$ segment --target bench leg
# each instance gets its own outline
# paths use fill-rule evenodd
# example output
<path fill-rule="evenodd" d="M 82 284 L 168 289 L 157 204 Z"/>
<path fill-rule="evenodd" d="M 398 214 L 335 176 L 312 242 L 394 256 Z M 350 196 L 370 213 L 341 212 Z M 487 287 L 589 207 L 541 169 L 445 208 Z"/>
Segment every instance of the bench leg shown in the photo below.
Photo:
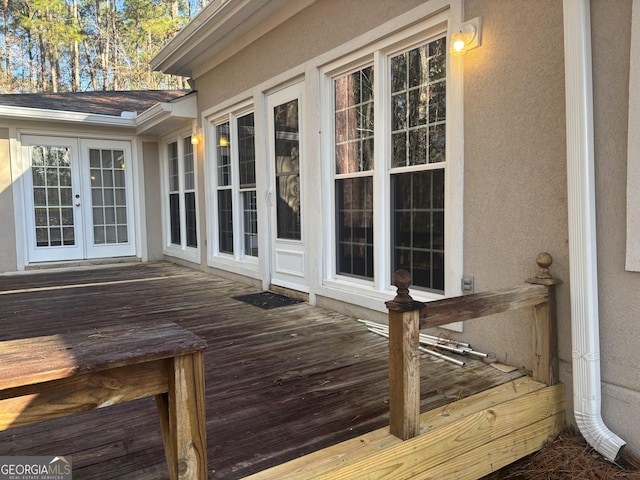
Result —
<path fill-rule="evenodd" d="M 201 351 L 193 354 L 177 357 L 170 362 L 169 383 L 169 392 L 156 397 L 169 473 L 172 480 L 205 480 L 207 476 L 206 431 L 203 355 Z"/>

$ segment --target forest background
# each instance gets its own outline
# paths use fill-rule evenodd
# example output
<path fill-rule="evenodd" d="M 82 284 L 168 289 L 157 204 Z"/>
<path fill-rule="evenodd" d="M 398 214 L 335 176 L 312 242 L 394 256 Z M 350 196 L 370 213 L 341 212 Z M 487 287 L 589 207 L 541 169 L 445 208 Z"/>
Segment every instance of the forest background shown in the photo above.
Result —
<path fill-rule="evenodd" d="M 2 57 L 0 64 L 0 93 L 67 92 L 110 90 L 172 89 L 188 88 L 186 78 L 166 75 L 150 70 L 149 61 L 179 30 L 207 4 L 209 0 L 0 0 L 2 7 L 0 42 Z"/>

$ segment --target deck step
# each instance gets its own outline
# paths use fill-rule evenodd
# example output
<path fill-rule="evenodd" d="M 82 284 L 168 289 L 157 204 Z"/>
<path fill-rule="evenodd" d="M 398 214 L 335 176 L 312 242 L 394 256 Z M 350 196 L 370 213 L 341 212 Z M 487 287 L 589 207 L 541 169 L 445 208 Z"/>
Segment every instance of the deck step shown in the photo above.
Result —
<path fill-rule="evenodd" d="M 253 480 L 276 479 L 428 479 L 477 479 L 541 448 L 549 437 L 559 433 L 564 427 L 564 385 L 546 386 L 523 376 L 513 381 L 425 413 L 421 415 L 421 435 L 404 442 L 389 433 L 388 427 L 383 428 L 263 471 L 245 478 Z"/>

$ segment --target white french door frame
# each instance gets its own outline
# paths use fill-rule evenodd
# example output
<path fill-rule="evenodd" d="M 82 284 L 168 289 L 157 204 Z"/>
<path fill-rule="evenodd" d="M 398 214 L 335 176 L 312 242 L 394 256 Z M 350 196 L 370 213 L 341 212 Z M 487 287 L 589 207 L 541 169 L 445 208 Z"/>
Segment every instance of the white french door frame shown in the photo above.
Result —
<path fill-rule="evenodd" d="M 304 114 L 305 110 L 304 101 L 304 93 L 305 83 L 301 81 L 267 95 L 266 100 L 267 124 L 268 130 L 269 185 L 267 195 L 269 204 L 270 236 L 271 248 L 267 250 L 270 252 L 270 282 L 274 285 L 305 292 L 309 292 L 309 282 L 307 269 L 305 227 L 306 221 L 304 217 L 305 205 L 304 179 L 306 154 L 305 149 Z M 298 131 L 298 174 L 299 201 L 300 223 L 300 239 L 280 238 L 278 232 L 278 194 L 276 172 L 275 127 L 274 112 L 275 108 L 293 101 L 297 101 L 298 115 L 297 125 Z"/>
<path fill-rule="evenodd" d="M 24 210 L 17 223 L 22 223 L 23 238 L 21 243 L 24 247 L 24 257 L 23 266 L 36 263 L 73 261 L 89 259 L 135 256 L 137 252 L 137 236 L 134 202 L 133 153 L 130 140 L 94 139 L 33 134 L 25 134 L 20 137 L 21 152 L 22 194 L 24 201 Z M 36 221 L 31 151 L 33 146 L 68 148 L 70 158 L 69 165 L 72 203 L 63 207 L 73 209 L 74 244 L 38 246 L 36 238 Z M 113 209 L 120 212 L 120 223 L 123 228 L 124 209 L 126 209 L 126 241 L 116 243 L 100 242 L 96 243 L 94 236 L 94 217 L 92 197 L 92 174 L 88 152 L 92 150 L 121 151 L 123 155 L 121 168 L 124 185 L 118 194 L 119 200 L 114 200 Z"/>

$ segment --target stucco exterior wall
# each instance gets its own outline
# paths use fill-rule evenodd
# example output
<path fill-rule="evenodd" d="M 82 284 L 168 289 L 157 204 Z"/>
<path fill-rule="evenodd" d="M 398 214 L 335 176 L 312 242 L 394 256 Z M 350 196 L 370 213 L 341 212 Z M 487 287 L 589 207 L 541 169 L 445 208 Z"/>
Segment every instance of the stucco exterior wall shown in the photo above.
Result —
<path fill-rule="evenodd" d="M 16 246 L 13 191 L 12 184 L 10 153 L 10 137 L 8 128 L 0 128 L 0 273 L 12 271 L 15 271 L 17 262 L 16 255 Z"/>
<path fill-rule="evenodd" d="M 145 209 L 143 218 L 146 223 L 147 249 L 148 261 L 157 261 L 164 258 L 163 251 L 163 247 L 162 222 L 158 219 L 162 219 L 161 178 L 160 172 L 161 170 L 158 146 L 158 142 L 143 141 L 142 144 L 144 175 Z"/>
<path fill-rule="evenodd" d="M 400 2 L 390 2 L 383 0 L 323 0 L 313 4 L 273 31 L 269 33 L 211 71 L 196 79 L 199 109 L 202 111 L 260 83 L 302 64 L 307 60 L 334 48 L 407 11 L 424 2 L 420 0 L 408 0 Z M 213 84 L 217 88 L 199 88 Z"/>
<path fill-rule="evenodd" d="M 464 253 L 465 274 L 474 276 L 476 291 L 486 291 L 520 284 L 536 272 L 535 256 L 540 252 L 549 252 L 553 257 L 552 273 L 565 281 L 558 288 L 559 345 L 561 362 L 571 362 L 571 337 L 570 333 L 565 125 L 562 3 L 553 0 L 530 2 L 525 0 L 509 1 L 469 0 L 465 5 L 465 18 L 482 17 L 482 46 L 466 53 L 464 59 L 465 146 Z M 530 362 L 531 324 L 518 314 L 476 322 L 466 322 L 464 335 L 479 348 L 494 352 L 499 359 L 515 366 L 527 366 Z"/>
<path fill-rule="evenodd" d="M 636 343 L 640 337 L 640 273 L 625 271 L 626 232 L 626 207 L 627 141 L 629 89 L 639 87 L 629 85 L 629 52 L 631 25 L 631 0 L 617 1 L 614 9 L 607 0 L 591 0 L 594 106 L 594 136 L 596 191 L 596 209 L 598 257 L 601 358 L 603 390 L 603 418 L 609 427 L 629 443 L 627 448 L 640 454 L 640 351 Z"/>

